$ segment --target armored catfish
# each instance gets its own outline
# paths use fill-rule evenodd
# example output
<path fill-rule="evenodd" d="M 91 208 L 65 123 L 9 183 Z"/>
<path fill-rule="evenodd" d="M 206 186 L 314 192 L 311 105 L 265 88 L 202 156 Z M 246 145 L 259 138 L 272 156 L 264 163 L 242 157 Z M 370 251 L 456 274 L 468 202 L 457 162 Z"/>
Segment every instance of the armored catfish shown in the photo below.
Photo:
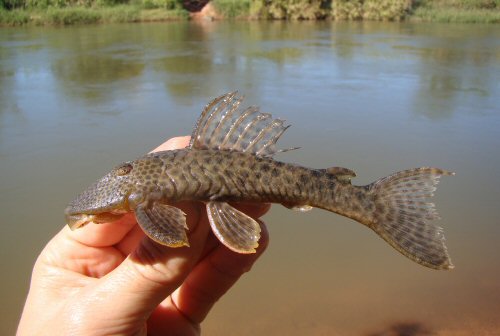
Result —
<path fill-rule="evenodd" d="M 228 202 L 264 202 L 279 203 L 289 208 L 301 211 L 320 208 L 351 218 L 369 227 L 398 251 L 419 264 L 436 269 L 448 269 L 453 267 L 448 254 L 442 229 L 433 223 L 438 216 L 433 203 L 429 201 L 441 176 L 454 174 L 438 168 L 421 167 L 398 172 L 365 186 L 351 185 L 351 179 L 357 175 L 351 170 L 339 167 L 313 169 L 273 160 L 274 153 L 295 149 L 277 150 L 276 142 L 288 127 L 283 120 L 273 118 L 270 114 L 260 112 L 258 107 L 240 108 L 242 98 L 234 92 L 217 97 L 205 107 L 194 129 L 189 146 L 184 149 L 152 153 L 132 161 L 120 164 L 74 199 L 65 210 L 66 220 L 72 230 L 91 222 L 98 223 L 113 221 L 128 212 L 134 212 L 138 223 L 145 233 L 157 243 L 172 247 L 189 246 L 185 214 L 170 203 L 184 200 L 205 201 L 210 227 L 221 243 L 237 253 L 254 253 L 260 237 L 260 226 L 255 220 L 231 206 Z"/>

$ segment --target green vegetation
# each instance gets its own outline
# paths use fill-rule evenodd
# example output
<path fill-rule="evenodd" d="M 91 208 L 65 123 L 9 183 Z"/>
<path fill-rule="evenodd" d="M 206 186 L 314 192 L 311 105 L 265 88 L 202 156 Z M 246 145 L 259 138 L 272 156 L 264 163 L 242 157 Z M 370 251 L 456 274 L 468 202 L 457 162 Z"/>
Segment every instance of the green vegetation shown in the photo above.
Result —
<path fill-rule="evenodd" d="M 343 20 L 401 21 L 407 19 L 415 19 L 423 21 L 472 22 L 478 22 L 489 23 L 500 22 L 500 0 L 365 0 L 276 0 L 272 1 L 260 0 L 246 0 L 242 2 L 248 3 L 248 14 L 238 12 L 239 16 L 253 17 L 268 19 L 286 19 L 311 20 L 320 19 Z M 225 2 L 224 11 L 231 11 L 225 7 L 235 1 L 223 0 L 213 0 L 215 6 L 218 2 Z"/>
<path fill-rule="evenodd" d="M 212 0 L 210 3 L 220 17 L 243 19 L 298 20 L 362 20 L 395 21 L 410 20 L 423 21 L 500 23 L 500 0 L 272 0 Z M 189 19 L 189 13 L 183 6 L 184 1 L 180 0 L 0 0 L 0 25 L 22 25 L 26 24 L 45 25 L 59 25 L 116 22 L 178 20 Z"/>
<path fill-rule="evenodd" d="M 500 0 L 442 0 L 436 1 L 428 0 L 420 1 L 413 14 L 412 18 L 423 21 L 444 22 L 477 23 L 500 23 Z"/>
<path fill-rule="evenodd" d="M 188 16 L 187 12 L 177 11 L 172 11 L 161 9 L 145 9 L 138 6 L 122 5 L 117 6 L 97 8 L 77 7 L 66 7 L 60 8 L 54 7 L 50 7 L 44 10 L 24 10 L 20 9 L 12 10 L 0 10 L 0 25 L 8 25 L 12 26 L 28 24 L 41 25 L 60 25 L 81 24 L 106 23 L 158 21 L 186 19 Z"/>
<path fill-rule="evenodd" d="M 213 0 L 212 2 L 217 12 L 221 15 L 226 18 L 231 18 L 248 17 L 250 12 L 250 8 L 251 2 L 250 0 Z"/>
<path fill-rule="evenodd" d="M 332 3 L 332 18 L 336 20 L 360 20 L 395 21 L 400 21 L 406 18 L 410 11 L 412 6 L 413 1 L 399 0 L 356 0 L 352 1 L 346 0 L 339 0 Z"/>
<path fill-rule="evenodd" d="M 332 1 L 318 0 L 309 0 L 305 1 L 301 0 L 280 0 L 276 1 L 256 0 L 251 2 L 250 12 L 254 17 L 267 19 L 280 20 L 286 19 L 297 20 L 307 20 L 324 19 L 328 17 L 331 10 Z"/>
<path fill-rule="evenodd" d="M 323 19 L 344 20 L 359 20 L 363 19 L 372 20 L 403 20 L 407 15 L 411 9 L 412 1 L 404 0 L 290 0 L 279 0 L 275 1 L 259 0 L 213 0 L 212 2 L 217 11 L 222 15 L 229 18 L 240 17 L 277 20 L 319 20 Z"/>
<path fill-rule="evenodd" d="M 154 21 L 177 20 L 186 19 L 190 16 L 187 11 L 183 9 L 180 1 L 176 0 L 133 0 L 129 1 L 123 0 L 0 0 L 0 25 L 8 25 L 12 26 L 28 24 L 41 25 L 59 25 L 105 23 L 122 22 Z"/>
<path fill-rule="evenodd" d="M 27 24 L 30 20 L 30 16 L 27 11 L 21 10 L 10 10 L 0 9 L 0 24 L 2 24 L 14 26 Z"/>

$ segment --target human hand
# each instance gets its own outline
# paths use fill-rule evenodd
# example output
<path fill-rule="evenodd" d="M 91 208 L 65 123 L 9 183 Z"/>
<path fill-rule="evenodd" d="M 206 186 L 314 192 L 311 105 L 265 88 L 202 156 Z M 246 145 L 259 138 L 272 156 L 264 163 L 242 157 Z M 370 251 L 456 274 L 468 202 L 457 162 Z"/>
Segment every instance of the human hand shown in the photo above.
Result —
<path fill-rule="evenodd" d="M 197 202 L 183 202 L 176 205 L 187 214 L 188 235 L 191 247 L 171 248 L 159 245 L 146 237 L 136 222 L 133 214 L 127 214 L 116 222 L 101 224 L 89 224 L 82 228 L 72 231 L 66 226 L 48 243 L 36 261 L 33 271 L 30 289 L 18 329 L 18 335 L 194 335 L 200 334 L 200 325 L 214 304 L 238 279 L 242 274 L 248 271 L 268 245 L 268 235 L 263 223 L 259 246 L 255 254 L 238 254 L 221 245 L 211 233 L 204 204 Z M 243 205 L 235 206 L 256 219 L 269 210 L 269 205 Z M 189 137 L 172 138 L 154 151 L 182 148 L 188 144 Z"/>

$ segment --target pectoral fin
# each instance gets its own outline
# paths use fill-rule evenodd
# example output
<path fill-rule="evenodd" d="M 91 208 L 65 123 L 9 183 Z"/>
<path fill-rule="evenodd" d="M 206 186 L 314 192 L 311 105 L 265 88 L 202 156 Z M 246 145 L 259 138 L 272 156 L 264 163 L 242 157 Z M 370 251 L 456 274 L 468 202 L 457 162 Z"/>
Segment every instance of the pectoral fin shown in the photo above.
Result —
<path fill-rule="evenodd" d="M 258 248 L 261 228 L 257 221 L 224 202 L 209 202 L 207 205 L 207 212 L 210 224 L 214 233 L 220 241 L 220 242 L 233 251 L 240 253 L 255 253 L 255 248 Z"/>
<path fill-rule="evenodd" d="M 147 236 L 157 243 L 171 247 L 189 246 L 188 239 L 186 233 L 187 227 L 185 215 L 183 211 L 175 207 L 159 203 L 154 203 L 152 207 L 140 206 L 135 210 L 135 215 L 138 223 Z"/>

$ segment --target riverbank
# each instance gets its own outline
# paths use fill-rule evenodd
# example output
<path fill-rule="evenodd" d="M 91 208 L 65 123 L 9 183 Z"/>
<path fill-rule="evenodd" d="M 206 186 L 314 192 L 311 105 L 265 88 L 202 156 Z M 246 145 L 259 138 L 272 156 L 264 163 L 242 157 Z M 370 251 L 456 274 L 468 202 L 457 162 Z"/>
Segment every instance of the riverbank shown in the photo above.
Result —
<path fill-rule="evenodd" d="M 111 7 L 95 8 L 79 7 L 49 8 L 44 10 L 38 9 L 27 10 L 23 9 L 7 10 L 0 10 L 0 25 L 12 26 L 29 25 L 62 25 L 85 24 L 132 22 L 168 21 L 169 20 L 187 20 L 189 17 L 189 12 L 180 10 L 150 9 L 145 9 L 138 6 L 130 5 L 120 5 Z"/>
<path fill-rule="evenodd" d="M 435 1 L 429 0 L 425 1 L 420 1 L 419 5 L 415 7 L 412 13 L 409 17 L 410 20 L 424 21 L 429 22 L 443 22 L 466 23 L 500 23 L 500 0 L 439 0 Z"/>
<path fill-rule="evenodd" d="M 415 21 L 438 22 L 483 23 L 500 23 L 500 0 L 439 0 L 435 1 L 425 0 L 416 1 L 404 0 L 339 0 L 335 1 L 319 0 L 298 1 L 282 0 L 269 2 L 260 0 L 212 0 L 200 10 L 191 10 L 193 1 L 171 0 L 90 0 L 86 1 L 58 0 L 0 0 L 0 25 L 14 26 L 23 25 L 57 25 L 161 21 L 197 19 L 212 20 L 222 19 L 257 20 L 334 20 Z"/>

